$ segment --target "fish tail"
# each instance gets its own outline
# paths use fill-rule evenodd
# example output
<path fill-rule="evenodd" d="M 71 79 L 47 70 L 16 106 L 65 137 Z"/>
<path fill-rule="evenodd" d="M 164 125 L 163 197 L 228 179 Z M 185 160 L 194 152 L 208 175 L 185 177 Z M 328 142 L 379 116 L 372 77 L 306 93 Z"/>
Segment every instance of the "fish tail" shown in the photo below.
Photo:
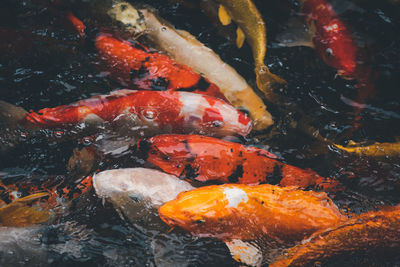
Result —
<path fill-rule="evenodd" d="M 270 72 L 267 66 L 263 64 L 258 64 L 255 69 L 257 86 L 259 90 L 263 92 L 267 100 L 271 102 L 275 101 L 277 99 L 277 95 L 274 91 L 275 88 L 278 88 L 288 83 L 285 80 Z"/>

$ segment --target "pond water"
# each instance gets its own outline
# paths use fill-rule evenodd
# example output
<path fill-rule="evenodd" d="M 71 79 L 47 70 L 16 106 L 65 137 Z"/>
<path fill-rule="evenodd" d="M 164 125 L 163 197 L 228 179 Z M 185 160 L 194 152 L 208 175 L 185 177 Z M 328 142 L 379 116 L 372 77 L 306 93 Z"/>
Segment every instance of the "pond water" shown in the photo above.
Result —
<path fill-rule="evenodd" d="M 278 47 L 276 36 L 287 28 L 288 20 L 300 11 L 297 1 L 266 1 L 256 0 L 256 4 L 262 14 L 267 26 L 268 46 L 266 62 L 271 71 L 287 80 L 288 86 L 282 90 L 280 103 L 269 103 L 268 106 L 277 123 L 270 129 L 252 134 L 241 142 L 264 148 L 293 165 L 314 170 L 324 177 L 337 177 L 347 189 L 328 194 L 340 208 L 356 213 L 377 209 L 384 204 L 400 204 L 400 158 L 375 159 L 347 154 L 319 142 L 308 133 L 293 127 L 293 123 L 307 116 L 309 124 L 319 131 L 321 136 L 340 144 L 353 140 L 357 142 L 394 142 L 400 135 L 400 95 L 398 91 L 400 80 L 400 5 L 388 1 L 336 0 L 333 5 L 341 10 L 340 15 L 351 28 L 352 33 L 360 40 L 370 60 L 366 63 L 375 75 L 374 90 L 365 101 L 365 107 L 360 114 L 359 128 L 353 129 L 358 91 L 355 81 L 342 79 L 336 76 L 336 70 L 326 65 L 312 49 L 307 47 Z M 105 204 L 92 192 L 74 200 L 68 210 L 57 219 L 54 225 L 45 225 L 32 234 L 41 245 L 39 249 L 25 250 L 21 247 L 9 247 L 0 242 L 0 255 L 7 255 L 5 266 L 27 265 L 78 266 L 236 266 L 223 242 L 214 239 L 194 237 L 177 229 L 167 233 L 157 231 L 157 222 L 153 225 L 139 221 L 134 225 L 122 219 L 110 204 Z M 0 57 L 0 100 L 31 110 L 62 105 L 123 87 L 104 76 L 92 41 L 100 29 L 94 26 L 86 30 L 87 38 L 84 43 L 69 29 L 39 0 L 3 0 L 0 4 L 0 46 L 2 50 Z M 74 149 L 85 147 L 85 142 L 73 140 L 60 141 L 57 136 L 24 138 L 25 133 L 21 132 L 16 146 L 0 154 L 0 173 L 2 181 L 64 178 L 73 181 L 80 177 L 66 168 Z M 250 84 L 255 85 L 250 47 L 246 44 L 240 49 L 220 35 L 201 10 L 189 8 L 182 4 L 159 0 L 145 1 L 158 10 L 159 14 L 178 28 L 187 30 L 220 55 L 222 59 L 232 65 Z M 362 255 L 334 258 L 328 266 L 389 266 L 400 265 L 400 257 L 366 257 Z M 141 166 L 142 162 L 130 152 L 97 162 L 94 169 L 101 170 Z M 66 1 L 73 11 L 79 14 L 80 1 Z M 87 25 L 95 25 L 91 18 L 81 18 Z M 65 230 L 71 223 L 78 233 Z M 271 254 L 278 253 L 279 248 L 271 248 Z M 73 249 L 64 246 L 68 241 Z"/>

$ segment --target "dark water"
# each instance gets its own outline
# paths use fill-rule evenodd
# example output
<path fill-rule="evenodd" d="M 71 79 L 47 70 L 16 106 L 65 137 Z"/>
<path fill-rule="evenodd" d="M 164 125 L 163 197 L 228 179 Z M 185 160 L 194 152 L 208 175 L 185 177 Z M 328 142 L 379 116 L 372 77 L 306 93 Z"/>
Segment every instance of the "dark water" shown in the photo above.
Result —
<path fill-rule="evenodd" d="M 367 64 L 377 76 L 375 83 L 375 95 L 366 100 L 367 105 L 361 114 L 360 127 L 350 134 L 355 114 L 354 108 L 350 103 L 357 100 L 358 91 L 354 82 L 335 77 L 336 71 L 325 64 L 312 49 L 303 47 L 277 48 L 275 40 L 276 35 L 285 30 L 288 19 L 296 14 L 299 8 L 295 1 L 255 1 L 267 24 L 269 46 L 266 61 L 271 71 L 288 80 L 288 87 L 281 92 L 282 103 L 268 103 L 276 122 L 273 128 L 261 133 L 255 133 L 247 139 L 246 143 L 260 146 L 276 154 L 287 162 L 300 167 L 310 168 L 327 177 L 337 177 L 346 187 L 345 191 L 330 195 L 338 206 L 356 213 L 377 209 L 380 205 L 400 203 L 400 159 L 373 159 L 346 154 L 320 144 L 307 134 L 290 126 L 305 114 L 311 118 L 310 124 L 320 131 L 322 136 L 342 144 L 349 140 L 364 141 L 394 142 L 400 135 L 400 94 L 397 89 L 400 79 L 400 6 L 392 5 L 385 1 L 335 1 L 335 6 L 341 7 L 341 17 L 350 25 L 354 35 L 360 40 L 370 60 Z M 69 103 L 120 88 L 118 84 L 111 81 L 101 73 L 96 52 L 91 42 L 98 30 L 94 25 L 87 30 L 88 39 L 84 43 L 40 2 L 3 0 L 0 4 L 0 29 L 10 30 L 0 38 L 0 99 L 25 108 L 35 110 Z M 132 225 L 121 219 L 111 206 L 105 205 L 92 193 L 73 202 L 69 211 L 56 220 L 61 226 L 48 226 L 41 229 L 40 240 L 47 263 L 52 266 L 69 266 L 73 264 L 85 266 L 154 266 L 158 260 L 163 259 L 171 266 L 186 262 L 189 266 L 226 266 L 235 265 L 223 243 L 217 240 L 195 238 L 176 229 L 169 234 L 157 232 L 156 227 L 151 227 L 142 222 Z M 66 166 L 74 148 L 81 148 L 85 146 L 75 141 L 60 142 L 54 138 L 37 137 L 21 142 L 14 148 L 0 155 L 0 172 L 4 172 L 6 177 L 17 175 L 28 180 L 35 176 L 46 177 L 62 175 L 71 180 L 78 179 L 77 175 L 68 171 Z M 250 49 L 246 44 L 239 50 L 216 30 L 201 11 L 160 0 L 148 2 L 160 11 L 160 15 L 178 27 L 190 31 L 242 74 L 250 84 L 255 84 Z M 328 266 L 389 266 L 400 265 L 400 260 L 394 257 L 356 256 L 350 255 L 331 261 Z M 88 233 L 85 239 L 80 240 L 80 255 L 54 249 L 54 244 L 63 244 L 72 238 L 61 225 L 72 221 L 83 226 Z M 140 166 L 134 155 L 130 154 L 98 163 L 98 169 L 103 170 L 107 169 Z M 8 265 L 35 265 L 31 254 L 15 258 Z M 71 9 L 79 13 L 80 1 L 70 1 Z M 89 26 L 94 24 L 90 18 L 82 18 Z M 154 249 L 154 243 L 158 244 L 159 251 Z"/>

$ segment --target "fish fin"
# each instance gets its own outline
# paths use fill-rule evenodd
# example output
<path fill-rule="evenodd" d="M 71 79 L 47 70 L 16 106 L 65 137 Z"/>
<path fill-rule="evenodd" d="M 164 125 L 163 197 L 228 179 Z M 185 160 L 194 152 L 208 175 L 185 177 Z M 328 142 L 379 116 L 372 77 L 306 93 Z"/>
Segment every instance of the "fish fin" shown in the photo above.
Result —
<path fill-rule="evenodd" d="M 283 79 L 274 74 L 273 74 L 269 71 L 268 67 L 263 64 L 259 64 L 261 65 L 256 66 L 255 70 L 256 76 L 256 81 L 258 89 L 263 92 L 265 96 L 268 101 L 273 102 L 278 98 L 277 94 L 274 91 L 275 88 L 280 87 L 287 84 L 287 82 Z"/>
<path fill-rule="evenodd" d="M 229 250 L 234 260 L 238 262 L 243 263 L 250 266 L 261 266 L 263 258 L 262 254 L 260 250 L 256 245 L 248 243 L 238 239 L 235 239 L 225 243 Z"/>
<path fill-rule="evenodd" d="M 48 193 L 39 193 L 31 195 L 18 199 L 7 205 L 0 208 L 0 224 L 3 226 L 10 226 L 23 227 L 44 222 L 48 220 L 51 214 L 49 210 L 45 208 L 41 208 L 38 206 L 33 206 L 27 205 L 34 201 L 49 195 Z"/>
<path fill-rule="evenodd" d="M 239 26 L 236 31 L 237 38 L 236 39 L 236 44 L 238 48 L 241 48 L 243 45 L 245 39 L 245 35 L 243 31 Z"/>
<path fill-rule="evenodd" d="M 278 42 L 278 46 L 284 47 L 288 47 L 303 46 L 314 48 L 314 43 L 313 45 L 312 38 L 314 34 L 313 30 L 306 26 L 302 20 L 298 17 L 293 17 L 295 18 L 290 19 L 287 25 L 287 30 L 281 33 L 276 37 L 276 41 Z"/>
<path fill-rule="evenodd" d="M 0 100 L 0 125 L 9 126 L 15 125 L 19 122 L 23 120 L 27 114 L 27 111 L 20 107 L 15 106 L 6 102 Z"/>
<path fill-rule="evenodd" d="M 230 24 L 232 20 L 228 13 L 226 9 L 223 5 L 220 5 L 218 11 L 218 17 L 221 23 L 225 26 Z"/>

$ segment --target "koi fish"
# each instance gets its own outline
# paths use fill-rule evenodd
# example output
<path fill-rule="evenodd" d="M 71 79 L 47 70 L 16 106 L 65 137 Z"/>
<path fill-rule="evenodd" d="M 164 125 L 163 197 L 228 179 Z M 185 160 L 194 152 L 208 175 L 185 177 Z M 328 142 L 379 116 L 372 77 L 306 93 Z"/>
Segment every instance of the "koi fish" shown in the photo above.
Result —
<path fill-rule="evenodd" d="M 39 206 L 32 206 L 32 202 L 34 202 L 44 197 L 48 197 L 48 193 L 38 193 L 21 198 L 17 199 L 9 204 L 4 206 L 0 207 L 0 226 L 12 226 L 23 227 L 35 224 L 44 222 L 48 220 L 50 216 L 49 210 L 45 208 L 43 209 Z"/>
<path fill-rule="evenodd" d="M 224 183 L 238 183 L 254 185 L 261 183 L 279 184 L 282 186 L 295 186 L 303 188 L 311 186 L 320 187 L 326 189 L 331 189 L 338 185 L 338 181 L 331 179 L 322 177 L 313 171 L 302 169 L 280 162 L 276 156 L 264 150 L 253 147 L 247 147 L 240 144 L 226 141 L 215 138 L 195 135 L 160 135 L 148 139 L 140 140 L 137 144 L 137 148 L 140 154 L 144 159 L 160 168 L 164 171 L 185 179 L 201 181 L 216 181 Z"/>
<path fill-rule="evenodd" d="M 67 130 L 72 128 L 78 132 L 91 131 L 94 126 L 98 133 L 98 127 L 110 125 L 116 130 L 126 129 L 131 131 L 138 128 L 155 132 L 200 133 L 222 136 L 238 134 L 244 136 L 250 132 L 252 127 L 251 121 L 246 115 L 220 99 L 188 92 L 119 90 L 106 95 L 101 95 L 67 105 L 42 109 L 37 112 L 29 112 L 4 102 L 0 102 L 0 123 L 7 125 L 15 125 L 24 129 L 35 130 L 47 128 Z"/>
<path fill-rule="evenodd" d="M 276 75 L 271 73 L 268 68 L 264 63 L 267 47 L 266 27 L 261 15 L 257 8 L 251 0 L 216 0 L 216 2 L 220 3 L 219 12 L 219 17 L 222 24 L 227 25 L 231 23 L 231 20 L 238 24 L 236 45 L 240 48 L 246 38 L 252 49 L 255 67 L 257 86 L 265 95 L 268 100 L 272 101 L 276 99 L 275 94 L 273 91 L 273 86 L 279 84 L 286 84 L 286 81 Z"/>
<path fill-rule="evenodd" d="M 0 227 L 0 266 L 20 266 L 24 265 L 37 266 L 44 266 L 49 264 L 49 262 L 54 261 L 55 256 L 64 257 L 76 260 L 82 259 L 82 254 L 91 240 L 89 238 L 91 231 L 73 221 L 69 221 L 65 223 L 53 225 L 47 225 L 24 227 Z"/>
<path fill-rule="evenodd" d="M 93 176 L 93 185 L 98 196 L 111 202 L 118 211 L 133 224 L 137 224 L 139 220 L 145 220 L 147 229 L 154 227 L 159 231 L 166 226 L 159 218 L 155 210 L 165 203 L 174 199 L 181 193 L 195 189 L 191 184 L 174 176 L 156 170 L 141 168 L 132 168 L 130 169 L 118 169 L 103 171 Z M 254 249 L 251 245 L 243 243 L 239 240 L 232 240 L 226 244 L 231 253 L 236 259 L 240 259 L 244 263 L 251 264 L 259 260 L 258 251 L 254 253 Z M 246 250 L 245 254 L 242 250 Z"/>
<path fill-rule="evenodd" d="M 187 91 L 209 95 L 226 100 L 224 96 L 219 90 L 217 86 L 193 71 L 189 67 L 179 64 L 175 61 L 167 56 L 156 52 L 148 52 L 146 48 L 142 49 L 135 48 L 128 42 L 120 41 L 110 36 L 102 34 L 96 38 L 95 45 L 102 59 L 106 62 L 109 67 L 111 77 L 125 86 L 133 86 L 145 90 L 172 90 Z"/>
<path fill-rule="evenodd" d="M 64 202 L 71 201 L 86 193 L 91 190 L 92 184 L 91 177 L 84 178 L 70 183 L 65 181 L 63 177 L 58 176 L 54 179 L 41 180 L 33 179 L 29 181 L 13 178 L 12 181 L 6 181 L 9 179 L 4 179 L 0 180 L 0 207 L 1 207 L 14 202 L 19 199 L 33 194 L 33 195 L 42 193 L 46 195 L 46 201 L 50 210 L 52 208 Z"/>
<path fill-rule="evenodd" d="M 178 62 L 182 64 L 190 67 L 195 71 L 202 74 L 206 78 L 218 86 L 226 98 L 236 107 L 245 109 L 249 111 L 250 116 L 254 122 L 255 130 L 261 130 L 267 128 L 273 124 L 272 116 L 267 110 L 265 105 L 243 78 L 230 66 L 221 60 L 219 56 L 210 49 L 198 41 L 194 36 L 187 32 L 182 30 L 177 30 L 162 22 L 152 13 L 147 10 L 140 10 L 143 15 L 147 30 L 145 35 L 157 48 L 167 53 Z"/>
<path fill-rule="evenodd" d="M 67 21 L 71 26 L 71 28 L 80 36 L 78 37 L 84 38 L 85 36 L 85 31 L 86 27 L 84 23 L 71 12 L 72 11 L 67 11 L 64 16 Z"/>
<path fill-rule="evenodd" d="M 255 186 L 232 184 L 216 185 L 202 187 L 179 194 L 177 198 L 165 204 L 159 208 L 159 214 L 161 219 L 172 227 L 177 226 L 197 236 L 204 237 L 215 237 L 222 240 L 240 239 L 244 241 L 255 240 L 265 237 L 283 242 L 292 242 L 299 241 L 317 231 L 332 227 L 344 221 L 346 217 L 339 212 L 339 210 L 329 197 L 324 192 L 302 191 L 289 186 L 284 188 L 277 186 L 264 184 Z"/>
<path fill-rule="evenodd" d="M 328 65 L 338 70 L 338 74 L 345 77 L 354 77 L 356 69 L 358 48 L 347 25 L 341 20 L 332 7 L 326 0 L 303 0 L 302 11 L 306 16 L 306 20 L 309 25 L 314 24 L 310 27 L 315 27 L 315 34 L 313 38 L 313 42 L 317 52 Z"/>
<path fill-rule="evenodd" d="M 400 142 L 390 143 L 380 143 L 378 142 L 374 144 L 365 146 L 361 146 L 361 145 L 352 141 L 350 141 L 348 146 L 345 147 L 340 145 L 334 144 L 334 146 L 341 150 L 345 151 L 349 153 L 353 153 L 359 155 L 359 156 L 376 157 L 396 157 L 400 156 Z"/>
<path fill-rule="evenodd" d="M 120 210 L 126 216 L 128 220 L 134 223 L 140 218 L 143 218 L 149 215 L 150 209 L 156 209 L 165 203 L 174 199 L 179 193 L 195 189 L 189 183 L 174 176 L 156 170 L 141 168 L 129 168 L 127 169 L 120 169 L 108 170 L 98 173 L 93 176 L 93 185 L 96 193 L 99 197 L 111 202 L 115 208 Z"/>
<path fill-rule="evenodd" d="M 115 0 L 111 4 L 106 0 L 100 0 L 96 1 L 92 1 L 92 15 L 99 16 L 106 16 L 114 22 L 123 27 L 122 31 L 131 35 L 143 35 L 149 43 L 157 49 L 169 55 L 180 64 L 189 67 L 217 86 L 231 104 L 238 108 L 246 109 L 249 113 L 254 123 L 254 129 L 259 130 L 265 129 L 273 124 L 272 116 L 267 110 L 265 105 L 262 100 L 247 83 L 245 79 L 241 76 L 230 66 L 221 60 L 219 56 L 209 48 L 200 43 L 194 36 L 185 31 L 175 29 L 168 23 L 160 21 L 153 13 L 148 10 L 137 10 L 132 5 L 127 2 Z M 106 7 L 99 10 L 99 6 Z"/>
<path fill-rule="evenodd" d="M 296 266 L 304 266 L 311 265 L 316 262 L 324 262 L 330 258 L 346 253 L 349 254 L 353 252 L 363 251 L 369 254 L 384 252 L 386 257 L 388 251 L 398 251 L 400 248 L 400 206 L 385 210 L 368 212 L 360 215 L 334 227 L 313 234 L 312 237 L 298 245 L 287 250 L 284 257 L 280 257 L 271 267 Z"/>
<path fill-rule="evenodd" d="M 287 33 L 283 34 L 278 38 L 282 45 L 287 46 L 295 46 L 300 45 L 314 48 L 320 57 L 324 60 L 326 64 L 338 70 L 338 74 L 347 78 L 354 78 L 357 65 L 358 48 L 348 27 L 338 15 L 330 3 L 325 0 L 301 0 L 301 11 L 304 15 L 308 30 L 307 32 L 297 28 L 293 28 L 294 33 Z"/>

